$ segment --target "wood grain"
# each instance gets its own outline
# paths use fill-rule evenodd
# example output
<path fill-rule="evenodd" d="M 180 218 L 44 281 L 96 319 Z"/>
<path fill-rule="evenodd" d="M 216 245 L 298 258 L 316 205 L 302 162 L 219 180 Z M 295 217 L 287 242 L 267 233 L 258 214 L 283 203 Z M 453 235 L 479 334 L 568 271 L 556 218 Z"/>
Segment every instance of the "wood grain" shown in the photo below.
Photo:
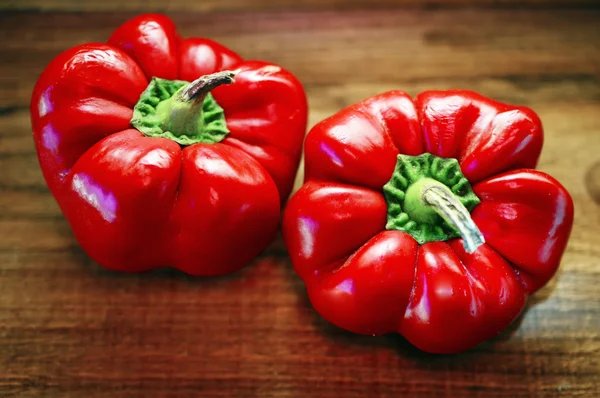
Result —
<path fill-rule="evenodd" d="M 178 0 L 131 0 L 127 1 L 115 0 L 3 0 L 0 5 L 10 9 L 16 9 L 26 11 L 78 11 L 93 12 L 104 11 L 119 12 L 124 11 L 147 12 L 148 10 L 166 12 L 184 11 L 203 12 L 262 12 L 266 10 L 337 10 L 360 9 L 392 8 L 456 8 L 463 7 L 496 8 L 516 7 L 523 8 L 553 8 L 598 7 L 597 0 L 274 0 L 206 0 L 200 1 Z"/>
<path fill-rule="evenodd" d="M 460 355 L 437 356 L 420 353 L 399 336 L 355 336 L 333 327 L 314 313 L 298 278 L 294 274 L 280 237 L 251 265 L 238 274 L 216 279 L 191 278 L 171 270 L 159 270 L 141 275 L 125 275 L 104 270 L 89 260 L 78 246 L 42 178 L 31 139 L 28 104 L 33 85 L 45 65 L 62 50 L 85 41 L 104 41 L 112 29 L 141 9 L 141 1 L 16 1 L 12 10 L 0 14 L 0 272 L 0 397 L 402 397 L 600 397 L 600 70 L 600 12 L 591 1 L 526 1 L 527 9 L 510 8 L 516 1 L 485 1 L 470 9 L 471 1 L 455 0 L 445 3 L 421 0 L 360 2 L 298 0 L 294 2 L 195 1 L 143 2 L 151 9 L 167 8 L 184 35 L 210 36 L 250 57 L 274 61 L 295 72 L 306 86 L 310 100 L 310 125 L 347 105 L 374 94 L 398 87 L 413 95 L 426 89 L 467 88 L 500 100 L 530 106 L 538 112 L 545 126 L 545 148 L 538 168 L 555 176 L 572 194 L 577 209 L 572 237 L 556 278 L 529 300 L 527 310 L 511 327 L 492 340 Z M 568 6 L 591 6 L 587 10 L 564 9 Z M 32 13 L 44 9 L 58 12 Z M 216 11 L 209 15 L 195 11 Z"/>
<path fill-rule="evenodd" d="M 267 59 L 291 70 L 307 85 L 323 85 L 357 83 L 374 83 L 392 86 L 399 82 L 445 78 L 449 79 L 474 80 L 491 77 L 521 80 L 527 85 L 527 79 L 540 82 L 564 79 L 594 81 L 600 72 L 600 23 L 600 10 L 551 11 L 527 10 L 469 10 L 405 11 L 295 12 L 266 12 L 248 17 L 244 14 L 169 14 L 176 20 L 182 35 L 210 37 L 237 50 L 246 58 Z M 105 41 L 113 28 L 135 14 L 95 14 L 93 18 L 78 14 L 54 14 L 41 18 L 36 13 L 0 16 L 1 36 L 4 62 L 0 66 L 1 97 L 0 107 L 22 106 L 27 103 L 37 75 L 52 58 L 68 47 L 90 41 Z"/>

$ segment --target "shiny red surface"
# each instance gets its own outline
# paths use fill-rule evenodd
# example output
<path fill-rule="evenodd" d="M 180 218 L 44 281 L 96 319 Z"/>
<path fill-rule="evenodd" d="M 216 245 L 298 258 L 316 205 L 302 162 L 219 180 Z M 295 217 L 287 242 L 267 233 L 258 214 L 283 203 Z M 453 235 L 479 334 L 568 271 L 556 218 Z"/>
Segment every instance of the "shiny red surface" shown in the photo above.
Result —
<path fill-rule="evenodd" d="M 495 335 L 513 321 L 523 309 L 527 297 L 549 281 L 556 271 L 569 236 L 573 220 L 573 204 L 569 193 L 552 177 L 534 169 L 542 147 L 543 134 L 540 120 L 530 109 L 502 104 L 468 91 L 426 92 L 413 99 L 400 91 L 391 91 L 366 100 L 343 110 L 318 124 L 309 132 L 305 145 L 305 184 L 291 199 L 284 213 L 283 234 L 295 269 L 306 285 L 311 302 L 321 315 L 338 326 L 360 334 L 400 333 L 421 350 L 438 353 L 451 353 L 465 350 Z M 471 255 L 465 252 L 461 239 L 418 245 L 412 237 L 400 231 L 385 230 L 387 208 L 381 188 L 390 179 L 398 153 L 416 155 L 425 152 L 444 157 L 455 157 L 482 202 L 471 213 L 487 242 Z"/>
<path fill-rule="evenodd" d="M 194 275 L 213 275 L 233 272 L 248 263 L 270 243 L 277 230 L 281 204 L 285 202 L 292 186 L 300 156 L 307 119 L 307 105 L 304 90 L 296 78 L 278 66 L 258 61 L 244 61 L 232 51 L 213 41 L 199 38 L 180 39 L 170 18 L 159 15 L 141 15 L 120 26 L 105 44 L 97 43 L 86 44 L 65 51 L 51 62 L 38 80 L 31 100 L 31 110 L 34 138 L 44 176 L 81 245 L 90 256 L 105 267 L 125 271 L 140 271 L 162 266 L 172 266 Z M 146 137 L 129 125 L 134 105 L 152 77 L 189 80 L 224 69 L 241 69 L 234 84 L 216 88 L 212 93 L 224 110 L 230 135 L 217 145 L 198 144 L 183 148 L 168 139 Z"/>

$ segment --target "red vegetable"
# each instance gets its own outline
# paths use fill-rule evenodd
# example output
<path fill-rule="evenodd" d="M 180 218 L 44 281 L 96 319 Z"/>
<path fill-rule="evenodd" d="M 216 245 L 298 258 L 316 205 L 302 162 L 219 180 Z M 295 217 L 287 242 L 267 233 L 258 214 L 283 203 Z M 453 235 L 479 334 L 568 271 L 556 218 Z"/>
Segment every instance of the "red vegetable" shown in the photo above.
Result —
<path fill-rule="evenodd" d="M 307 106 L 304 90 L 296 78 L 278 66 L 260 61 L 244 61 L 234 52 L 211 40 L 179 37 L 172 20 L 160 15 L 142 15 L 125 23 L 115 31 L 106 44 L 94 43 L 77 46 L 57 56 L 44 71 L 33 92 L 31 110 L 34 137 L 43 174 L 80 244 L 93 259 L 107 268 L 133 272 L 169 265 L 195 275 L 217 275 L 235 271 L 250 261 L 270 243 L 278 227 L 281 203 L 289 196 L 299 160 L 307 119 Z"/>
<path fill-rule="evenodd" d="M 556 271 L 567 242 L 573 221 L 573 204 L 569 193 L 552 177 L 534 170 L 542 147 L 542 127 L 539 119 L 530 109 L 502 104 L 468 91 L 432 91 L 422 93 L 414 100 L 402 92 L 391 91 L 351 106 L 318 124 L 309 132 L 305 144 L 305 183 L 290 201 L 284 215 L 283 234 L 295 269 L 306 285 L 311 302 L 319 313 L 331 322 L 352 332 L 374 335 L 398 331 L 421 350 L 437 353 L 453 353 L 465 350 L 495 335 L 513 321 L 523 309 L 527 297 L 546 284 Z"/>

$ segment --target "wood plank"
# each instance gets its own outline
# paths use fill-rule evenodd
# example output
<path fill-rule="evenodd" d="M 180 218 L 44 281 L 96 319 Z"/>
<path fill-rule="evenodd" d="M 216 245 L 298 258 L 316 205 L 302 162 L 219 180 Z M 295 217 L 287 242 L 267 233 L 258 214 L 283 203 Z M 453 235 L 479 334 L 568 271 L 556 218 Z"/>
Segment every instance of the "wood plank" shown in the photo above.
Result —
<path fill-rule="evenodd" d="M 77 244 L 66 221 L 62 218 L 54 219 L 27 220 L 19 219 L 0 219 L 0 252 L 25 251 L 42 251 L 40 252 L 67 250 L 77 245 Z"/>
<path fill-rule="evenodd" d="M 248 58 L 268 60 L 290 69 L 306 84 L 382 83 L 392 85 L 396 82 L 435 79 L 469 79 L 513 77 L 517 79 L 562 79 L 571 75 L 586 80 L 597 80 L 600 70 L 600 23 L 600 10 L 574 11 L 489 10 L 375 11 L 280 13 L 267 12 L 256 14 L 249 18 L 244 14 L 193 15 L 178 13 L 171 14 L 184 36 L 206 36 L 222 42 Z M 0 22 L 4 28 L 0 33 L 0 47 L 5 61 L 0 66 L 0 107 L 27 106 L 35 80 L 52 58 L 65 49 L 84 42 L 105 41 L 113 29 L 132 15 L 114 14 L 50 14 L 40 20 L 35 14 L 2 15 Z"/>
<path fill-rule="evenodd" d="M 24 220 L 31 219 L 35 220 L 46 219 L 59 219 L 63 218 L 59 208 L 49 191 L 40 183 L 40 189 L 30 190 L 25 190 L 0 188 L 0 219 L 5 220 Z"/>
<path fill-rule="evenodd" d="M 107 12 L 133 11 L 142 13 L 151 11 L 172 12 L 184 11 L 189 12 L 250 12 L 270 10 L 333 10 L 392 8 L 442 8 L 465 7 L 497 7 L 550 8 L 598 7 L 597 1 L 593 0 L 350 0 L 249 0 L 206 0 L 200 1 L 172 0 L 168 2 L 161 0 L 130 0 L 125 2 L 117 0 L 90 0 L 86 1 L 70 0 L 7 0 L 0 4 L 0 9 L 32 11 Z"/>
<path fill-rule="evenodd" d="M 243 272 L 241 277 L 228 277 L 215 282 L 191 281 L 182 275 L 161 271 L 140 275 L 115 274 L 85 263 L 72 267 L 83 255 L 77 249 L 73 254 L 57 253 L 44 255 L 24 254 L 11 260 L 20 267 L 5 269 L 0 275 L 10 299 L 0 309 L 0 323 L 10 325 L 3 333 L 9 350 L 0 360 L 10 379 L 0 379 L 0 388 L 10 383 L 29 385 L 32 392 L 44 391 L 53 394 L 76 393 L 95 389 L 102 390 L 120 386 L 116 393 L 125 395 L 141 388 L 165 393 L 169 384 L 180 395 L 205 387 L 210 392 L 220 383 L 231 382 L 231 373 L 240 372 L 228 393 L 244 394 L 255 389 L 265 389 L 284 398 L 291 390 L 309 397 L 318 390 L 321 396 L 333 397 L 341 391 L 350 396 L 360 396 L 375 386 L 379 388 L 377 396 L 403 393 L 421 393 L 429 397 L 448 390 L 468 396 L 474 388 L 488 396 L 526 396 L 533 390 L 550 394 L 563 390 L 584 396 L 598 390 L 589 381 L 598 368 L 589 358 L 600 350 L 598 307 L 588 300 L 590 292 L 577 293 L 590 277 L 574 273 L 562 274 L 555 285 L 541 291 L 545 299 L 531 306 L 520 322 L 518 331 L 513 329 L 461 356 L 424 356 L 398 337 L 389 336 L 376 338 L 350 335 L 325 323 L 311 311 L 296 279 L 289 279 L 289 263 L 268 256 Z M 487 357 L 501 345 L 502 351 L 497 360 L 490 362 Z M 448 377 L 437 377 L 425 382 L 430 372 L 440 372 Z M 542 375 L 556 378 L 554 382 L 538 382 Z M 397 379 L 397 368 L 403 368 L 403 383 Z M 0 255 L 0 263 L 6 263 L 11 255 Z M 51 360 L 58 356 L 62 359 L 58 368 Z M 560 339 L 566 332 L 574 337 L 567 341 Z M 211 311 L 202 311 L 204 303 L 210 303 Z M 302 374 L 302 384 L 290 375 Z M 249 329 L 253 331 L 242 339 L 239 334 Z M 17 369 L 27 369 L 28 376 L 21 375 Z M 569 358 L 569 368 L 564 367 L 565 358 Z M 150 326 L 154 333 L 143 333 Z"/>

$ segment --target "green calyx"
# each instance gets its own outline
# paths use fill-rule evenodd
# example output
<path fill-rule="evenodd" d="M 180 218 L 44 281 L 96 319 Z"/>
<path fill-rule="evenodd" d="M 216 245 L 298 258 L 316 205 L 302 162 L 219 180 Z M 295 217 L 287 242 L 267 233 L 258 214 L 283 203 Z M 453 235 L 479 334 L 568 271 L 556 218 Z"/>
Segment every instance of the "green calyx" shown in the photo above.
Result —
<path fill-rule="evenodd" d="M 461 236 L 470 247 L 469 251 L 474 251 L 483 241 L 483 237 L 471 219 L 470 212 L 480 201 L 473 191 L 469 182 L 463 175 L 457 160 L 452 158 L 443 158 L 427 153 L 417 156 L 398 155 L 396 167 L 389 182 L 383 187 L 384 194 L 387 204 L 387 220 L 386 229 L 403 231 L 409 234 L 420 244 L 437 241 L 443 241 Z"/>
<path fill-rule="evenodd" d="M 191 145 L 197 143 L 216 143 L 222 141 L 229 133 L 226 123 L 224 112 L 209 91 L 222 84 L 229 84 L 233 82 L 234 72 L 225 71 L 201 77 L 193 82 L 153 78 L 140 97 L 134 109 L 131 125 L 148 137 L 159 137 L 168 138 L 182 145 Z"/>

